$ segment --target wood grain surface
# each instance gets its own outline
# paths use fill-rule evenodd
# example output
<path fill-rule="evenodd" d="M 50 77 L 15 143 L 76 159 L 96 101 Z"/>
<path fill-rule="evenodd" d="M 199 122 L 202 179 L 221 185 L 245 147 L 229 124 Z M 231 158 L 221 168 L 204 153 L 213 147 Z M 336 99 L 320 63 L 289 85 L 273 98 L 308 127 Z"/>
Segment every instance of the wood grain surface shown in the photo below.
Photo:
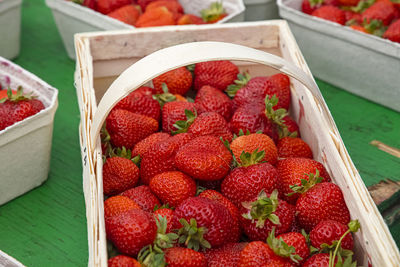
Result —
<path fill-rule="evenodd" d="M 24 0 L 22 11 L 21 52 L 15 62 L 38 76 L 59 90 L 59 107 L 55 117 L 50 177 L 42 186 L 0 207 L 0 249 L 9 254 L 28 266 L 87 266 L 87 242 L 86 219 L 82 186 L 82 171 L 78 135 L 79 114 L 73 81 L 75 63 L 68 58 L 53 19 L 50 9 L 45 5 L 44 0 Z M 394 147 L 400 147 L 400 114 L 396 112 L 348 93 L 323 82 L 317 81 L 331 111 L 344 141 L 354 162 L 367 186 L 374 184 L 385 178 L 389 178 L 396 181 L 400 181 L 400 159 L 388 154 L 369 144 L 374 139 Z M 398 245 L 400 244 L 400 222 L 396 222 L 390 229 Z"/>

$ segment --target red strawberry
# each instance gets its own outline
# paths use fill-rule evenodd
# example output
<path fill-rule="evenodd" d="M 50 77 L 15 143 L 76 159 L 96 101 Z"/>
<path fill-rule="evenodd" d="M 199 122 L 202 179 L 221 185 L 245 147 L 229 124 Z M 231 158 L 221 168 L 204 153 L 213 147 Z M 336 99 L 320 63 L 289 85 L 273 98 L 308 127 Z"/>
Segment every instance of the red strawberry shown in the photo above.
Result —
<path fill-rule="evenodd" d="M 355 30 L 368 34 L 370 33 L 365 29 L 365 27 L 358 25 L 351 25 L 350 28 L 353 28 L 351 29 Z"/>
<path fill-rule="evenodd" d="M 334 6 L 323 6 L 317 9 L 318 10 L 313 11 L 311 15 L 314 16 L 327 20 L 338 23 L 342 25 L 344 25 L 346 21 L 345 20 L 345 15 L 344 11 Z"/>
<path fill-rule="evenodd" d="M 133 209 L 112 217 L 106 221 L 106 229 L 107 237 L 117 248 L 121 253 L 133 256 L 136 256 L 142 248 L 153 243 L 157 234 L 157 226 L 152 214 L 139 209 Z"/>
<path fill-rule="evenodd" d="M 160 202 L 157 198 L 151 191 L 149 187 L 145 185 L 143 185 L 127 190 L 120 194 L 124 196 L 128 197 L 134 201 L 145 211 L 149 212 L 153 212 L 155 206 L 161 206 Z"/>
<path fill-rule="evenodd" d="M 305 142 L 301 139 L 299 138 L 285 137 L 281 139 L 280 139 L 277 144 L 278 154 L 279 158 L 299 157 L 312 159 L 313 155 L 311 150 L 307 143 Z"/>
<path fill-rule="evenodd" d="M 238 67 L 230 61 L 211 61 L 199 63 L 195 65 L 194 74 L 195 77 L 194 82 L 194 89 L 198 91 L 204 86 L 207 85 L 211 86 L 222 91 L 224 91 L 229 85 L 233 83 L 237 76 L 239 72 Z"/>
<path fill-rule="evenodd" d="M 156 93 L 163 93 L 162 84 L 165 83 L 168 89 L 168 93 L 175 94 L 185 95 L 192 85 L 192 80 L 193 80 L 191 72 L 185 67 L 182 67 L 175 69 L 165 73 L 153 79 L 153 83 Z M 172 4 L 176 2 L 171 1 Z M 153 2 L 156 3 L 158 2 Z"/>
<path fill-rule="evenodd" d="M 155 195 L 164 203 L 174 207 L 178 205 L 187 198 L 195 196 L 196 192 L 196 184 L 193 179 L 186 175 L 180 172 L 176 171 L 172 171 L 168 172 L 164 172 L 155 176 L 151 179 L 149 184 L 150 188 Z"/>
<path fill-rule="evenodd" d="M 362 24 L 361 14 L 359 13 L 354 12 L 354 11 L 347 10 L 346 9 L 345 14 L 346 23 L 350 23 L 350 22 L 358 24 Z"/>
<path fill-rule="evenodd" d="M 139 205 L 135 202 L 129 198 L 124 196 L 113 196 L 104 201 L 104 215 L 105 219 L 109 218 L 127 211 L 133 209 L 141 209 Z"/>
<path fill-rule="evenodd" d="M 339 6 L 339 1 L 337 0 L 303 0 L 302 5 L 302 11 L 307 14 L 311 15 L 311 13 L 320 7 L 324 5 L 328 5 Z"/>
<path fill-rule="evenodd" d="M 282 200 L 277 197 L 278 193 L 275 189 L 268 198 L 266 193 L 262 191 L 258 196 L 253 199 L 253 202 L 244 202 L 239 210 L 243 217 L 240 217 L 240 224 L 244 232 L 249 238 L 249 239 L 254 241 L 259 240 L 266 240 L 273 228 L 275 228 L 276 233 L 280 234 L 288 232 L 294 220 L 295 210 L 293 206 Z"/>
<path fill-rule="evenodd" d="M 222 246 L 223 247 L 208 250 L 205 252 L 205 256 L 207 260 L 207 264 L 208 266 L 217 267 L 229 267 L 238 266 L 240 254 L 241 252 L 248 243 L 228 243 Z"/>
<path fill-rule="evenodd" d="M 142 91 L 137 92 L 137 90 L 132 92 L 126 97 L 121 100 L 113 109 L 120 109 L 127 110 L 131 112 L 147 116 L 152 118 L 159 122 L 160 119 L 160 114 L 161 112 L 160 105 L 157 101 L 153 99 L 151 95 L 148 95 Z"/>
<path fill-rule="evenodd" d="M 155 94 L 154 88 L 149 87 L 145 86 L 141 86 L 141 87 L 135 90 L 134 92 L 137 94 L 138 94 L 145 96 L 153 96 L 151 95 Z"/>
<path fill-rule="evenodd" d="M 206 190 L 199 194 L 199 197 L 204 197 L 215 201 L 221 204 L 228 209 L 232 217 L 232 222 L 233 224 L 231 229 L 231 233 L 227 240 L 230 242 L 238 242 L 239 240 L 240 235 L 239 222 L 239 211 L 237 207 L 230 201 L 220 193 L 214 190 Z"/>
<path fill-rule="evenodd" d="M 215 112 L 223 116 L 226 120 L 230 119 L 232 111 L 232 105 L 231 101 L 228 96 L 219 90 L 213 87 L 209 86 L 203 86 L 197 93 L 195 101 L 198 113 L 200 114 L 204 112 Z"/>
<path fill-rule="evenodd" d="M 195 24 L 199 25 L 201 24 L 205 24 L 205 23 L 202 18 L 199 17 L 195 15 L 191 14 L 185 14 L 177 20 L 177 25 L 182 25 Z"/>
<path fill-rule="evenodd" d="M 227 16 L 227 14 L 221 2 L 212 2 L 209 7 L 209 8 L 202 10 L 201 9 L 201 14 L 204 21 L 208 23 L 215 23 Z"/>
<path fill-rule="evenodd" d="M 227 175 L 230 169 L 230 165 L 232 160 L 232 156 L 219 138 L 212 136 L 201 136 L 192 140 L 188 143 L 180 148 L 175 157 L 175 164 L 177 168 L 195 179 L 204 180 L 217 180 L 221 179 Z"/>
<path fill-rule="evenodd" d="M 303 179 L 309 181 L 309 174 L 316 174 L 317 169 L 319 173 L 319 177 L 323 178 L 323 181 L 327 182 L 331 181 L 330 177 L 325 168 L 322 164 L 314 160 L 305 158 L 287 158 L 282 160 L 279 160 L 276 167 L 280 178 L 280 189 L 281 197 L 294 204 L 299 196 L 299 194 L 295 193 L 290 196 L 286 195 L 290 193 L 294 193 L 290 186 L 296 185 L 301 186 L 301 180 Z"/>
<path fill-rule="evenodd" d="M 172 224 L 173 210 L 169 208 L 162 208 L 162 207 L 154 211 L 154 213 L 153 213 L 156 220 L 160 219 L 159 218 L 159 216 L 164 217 L 167 221 L 167 226 L 166 233 L 167 233 L 171 232 L 172 228 Z"/>
<path fill-rule="evenodd" d="M 307 244 L 306 238 L 300 233 L 294 232 L 288 232 L 277 236 L 277 239 L 282 239 L 287 245 L 292 246 L 294 247 L 295 251 L 294 251 L 296 256 L 297 254 L 301 259 L 301 261 L 298 257 L 298 261 L 300 264 L 304 263 L 309 256 L 310 254 L 310 250 Z"/>
<path fill-rule="evenodd" d="M 391 40 L 391 41 L 400 43 L 400 19 L 391 24 L 383 35 L 383 39 L 384 38 Z"/>
<path fill-rule="evenodd" d="M 367 21 L 365 22 L 369 23 L 373 20 L 377 20 L 382 21 L 384 25 L 388 26 L 392 21 L 393 20 L 399 17 L 399 12 L 391 1 L 377 1 L 368 8 L 362 13 L 362 21 Z"/>
<path fill-rule="evenodd" d="M 146 6 L 146 11 L 152 9 L 157 8 L 163 6 L 167 8 L 170 12 L 175 13 L 184 13 L 183 7 L 182 7 L 178 1 L 174 0 L 157 0 L 150 3 Z"/>
<path fill-rule="evenodd" d="M 315 185 L 299 197 L 296 204 L 296 211 L 298 222 L 306 231 L 310 231 L 320 222 L 328 219 L 337 221 L 344 224 L 349 223 L 350 219 L 349 211 L 343 197 L 343 194 L 340 188 L 335 184 L 327 182 L 323 182 Z"/>
<path fill-rule="evenodd" d="M 242 202 L 251 200 L 257 197 L 258 193 L 262 190 L 266 191 L 267 193 L 271 193 L 278 185 L 278 176 L 277 172 L 273 166 L 268 163 L 263 163 L 259 164 L 255 164 L 247 167 L 239 167 L 234 169 L 230 173 L 223 181 L 221 187 L 221 191 L 223 195 L 233 202 L 236 206 L 241 207 Z"/>
<path fill-rule="evenodd" d="M 111 111 L 106 120 L 106 128 L 110 136 L 112 144 L 117 147 L 125 147 L 131 149 L 140 141 L 158 130 L 158 122 L 150 117 L 130 112 L 130 111 L 120 109 L 116 109 Z"/>
<path fill-rule="evenodd" d="M 83 3 L 83 5 L 93 10 L 97 10 L 97 0 L 84 0 Z"/>
<path fill-rule="evenodd" d="M 232 218 L 228 209 L 217 202 L 204 197 L 192 197 L 185 200 L 179 205 L 175 209 L 172 221 L 175 229 L 181 228 L 180 233 L 181 234 L 186 237 L 186 244 L 191 248 L 192 243 L 188 243 L 189 241 L 203 244 L 204 242 L 195 239 L 203 232 L 204 234 L 202 238 L 209 242 L 208 246 L 217 247 L 226 243 L 232 226 Z M 195 227 L 198 231 L 194 234 L 193 226 L 194 226 L 190 219 L 195 219 L 197 226 Z M 182 219 L 186 219 L 186 223 L 190 222 L 191 226 L 190 228 L 188 223 L 182 228 Z M 200 228 L 205 227 L 207 230 Z M 185 230 L 190 230 L 189 233 Z"/>
<path fill-rule="evenodd" d="M 232 141 L 230 147 L 235 157 L 239 164 L 241 163 L 241 154 L 244 152 L 251 153 L 256 150 L 259 152 L 264 151 L 264 157 L 259 161 L 265 161 L 273 165 L 277 163 L 278 152 L 274 142 L 270 137 L 264 134 L 260 134 L 254 133 L 256 134 L 243 135 L 238 137 Z"/>
<path fill-rule="evenodd" d="M 239 263 L 238 267 L 254 267 L 258 266 L 285 267 L 292 267 L 296 266 L 287 258 L 284 258 L 275 254 L 268 244 L 260 241 L 255 241 L 250 243 L 244 248 L 240 254 Z"/>
<path fill-rule="evenodd" d="M 145 10 L 148 4 L 150 4 L 150 3 L 158 0 L 137 0 L 137 4 L 141 7 L 142 10 Z"/>
<path fill-rule="evenodd" d="M 186 120 L 186 117 L 185 110 L 189 110 L 193 112 L 195 112 L 195 105 L 194 103 L 179 101 L 175 101 L 173 102 L 169 102 L 164 105 L 162 111 L 162 128 L 164 132 L 170 133 L 177 130 L 173 125 L 178 121 Z"/>
<path fill-rule="evenodd" d="M 165 250 L 165 260 L 168 266 L 173 267 L 205 267 L 207 266 L 207 262 L 205 257 L 204 254 L 188 248 L 177 247 L 173 247 Z"/>
<path fill-rule="evenodd" d="M 330 265 L 329 266 L 330 257 L 328 253 L 320 253 L 312 256 L 304 263 L 303 267 L 329 267 Z M 336 257 L 335 264 L 336 266 L 337 260 L 337 259 Z"/>
<path fill-rule="evenodd" d="M 1 83 L 0 86 L 0 100 L 4 98 L 8 98 L 8 91 L 10 90 L 5 89 L 1 90 Z M 12 95 L 15 95 L 17 92 L 18 91 L 12 90 L 11 91 Z"/>
<path fill-rule="evenodd" d="M 123 22 L 130 25 L 134 26 L 141 13 L 140 11 L 140 7 L 139 6 L 135 6 L 130 4 L 130 5 L 123 6 L 117 9 L 112 12 L 107 14 L 108 16 Z"/>
<path fill-rule="evenodd" d="M 162 6 L 148 10 L 141 15 L 137 21 L 135 25 L 137 27 L 151 27 L 158 26 L 175 25 L 175 21 L 174 14 L 168 10 L 165 6 Z"/>
<path fill-rule="evenodd" d="M 349 230 L 348 226 L 336 221 L 332 220 L 325 220 L 320 222 L 314 227 L 310 233 L 310 240 L 312 245 L 316 248 L 320 249 L 322 244 L 332 245 L 333 241 L 337 241 Z M 344 249 L 353 250 L 353 238 L 350 232 L 341 240 L 341 247 Z"/>
<path fill-rule="evenodd" d="M 141 265 L 136 259 L 123 255 L 118 255 L 108 260 L 108 267 L 141 267 Z"/>
<path fill-rule="evenodd" d="M 169 134 L 161 132 L 157 132 L 157 133 L 152 134 L 147 137 L 136 144 L 132 152 L 132 155 L 135 156 L 139 155 L 143 155 L 148 151 L 150 150 L 153 145 L 159 142 L 166 141 L 170 136 Z"/>
<path fill-rule="evenodd" d="M 97 0 L 97 11 L 98 11 L 103 14 L 107 14 L 123 6 L 133 4 L 133 0 Z"/>
<path fill-rule="evenodd" d="M 134 187 L 138 183 L 139 177 L 139 168 L 134 164 L 132 160 L 126 158 L 120 157 L 111 157 L 113 158 L 108 158 L 103 166 L 103 191 L 105 195 L 113 195 L 118 194 L 128 189 Z"/>
<path fill-rule="evenodd" d="M 196 137 L 201 136 L 214 136 L 225 140 L 232 141 L 233 136 L 225 119 L 219 114 L 215 112 L 206 112 L 199 115 L 188 128 L 187 132 L 192 134 Z"/>

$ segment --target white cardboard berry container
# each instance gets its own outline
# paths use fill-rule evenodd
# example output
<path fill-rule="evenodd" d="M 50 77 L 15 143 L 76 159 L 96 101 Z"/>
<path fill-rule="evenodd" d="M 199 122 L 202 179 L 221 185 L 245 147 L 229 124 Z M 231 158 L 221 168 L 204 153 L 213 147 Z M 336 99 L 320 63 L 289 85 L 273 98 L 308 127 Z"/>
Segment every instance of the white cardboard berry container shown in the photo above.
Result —
<path fill-rule="evenodd" d="M 140 86 L 149 82 L 155 77 L 172 69 L 201 61 L 231 59 L 243 70 L 249 70 L 252 76 L 269 75 L 281 71 L 291 76 L 292 103 L 291 114 L 298 123 L 304 140 L 309 143 L 316 159 L 324 164 L 334 181 L 342 190 L 353 219 L 359 219 L 362 228 L 355 236 L 355 247 L 358 264 L 364 266 L 371 262 L 376 267 L 384 267 L 395 266 L 400 260 L 399 251 L 385 223 L 347 152 L 333 119 L 289 28 L 284 20 L 269 21 L 216 25 L 188 26 L 142 29 L 131 31 L 120 31 L 79 34 L 75 37 L 77 60 L 75 80 L 81 115 L 80 137 L 83 166 L 83 180 L 88 224 L 89 266 L 106 266 L 107 262 L 106 238 L 104 220 L 102 178 L 102 154 L 99 136 L 100 128 L 109 111 L 118 101 Z M 154 42 L 150 40 L 163 40 L 163 42 Z"/>
<path fill-rule="evenodd" d="M 2 251 L 0 249 L 0 266 L 9 267 L 24 267 L 24 265 L 12 257 L 8 255 Z"/>
<path fill-rule="evenodd" d="M 46 0 L 46 4 L 51 8 L 56 24 L 58 28 L 69 57 L 75 60 L 74 39 L 74 34 L 78 33 L 95 31 L 125 29 L 133 29 L 134 27 L 80 5 L 74 3 L 66 0 Z M 217 24 L 228 22 L 236 22 L 244 20 L 244 13 L 245 7 L 242 0 L 224 0 L 223 5 L 229 15 L 216 23 Z M 200 11 L 208 7 L 214 0 L 179 0 L 186 13 L 190 13 L 200 15 Z"/>
<path fill-rule="evenodd" d="M 352 93 L 400 112 L 400 44 L 392 41 L 356 31 L 342 25 L 305 14 L 301 10 L 302 0 L 277 0 L 280 16 L 287 20 L 310 67 L 314 75 L 319 78 Z"/>
<path fill-rule="evenodd" d="M 18 56 L 20 49 L 20 34 L 21 12 L 21 6 L 22 0 L 0 0 L 0 56 L 8 59 L 12 59 Z M 8 25 L 5 28 L 4 25 Z"/>
<path fill-rule="evenodd" d="M 264 20 L 277 19 L 279 18 L 279 14 L 277 5 L 275 0 L 243 0 L 245 5 L 245 21 L 255 21 Z"/>
<path fill-rule="evenodd" d="M 34 188 L 39 186 L 47 179 L 50 165 L 50 156 L 52 140 L 54 113 L 55 114 L 58 104 L 57 99 L 58 91 L 34 75 L 25 70 L 19 66 L 1 57 L 0 58 L 0 83 L 4 89 L 10 87 L 15 90 L 19 85 L 23 87 L 25 92 L 31 92 L 35 95 L 43 102 L 45 109 L 34 115 L 12 125 L 0 131 L 0 205 L 5 203 L 25 193 Z"/>

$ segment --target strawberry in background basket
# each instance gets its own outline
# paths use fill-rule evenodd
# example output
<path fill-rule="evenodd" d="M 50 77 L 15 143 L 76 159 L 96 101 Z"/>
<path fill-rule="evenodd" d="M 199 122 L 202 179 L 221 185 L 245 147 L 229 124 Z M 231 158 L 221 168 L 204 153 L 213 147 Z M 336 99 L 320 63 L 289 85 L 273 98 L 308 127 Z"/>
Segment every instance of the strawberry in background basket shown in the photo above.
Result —
<path fill-rule="evenodd" d="M 10 89 L 6 90 L 0 90 L 0 131 L 7 127 L 17 122 L 34 115 L 44 108 L 43 103 L 30 93 L 30 94 L 23 94 L 23 88 L 19 87 L 16 92 Z"/>

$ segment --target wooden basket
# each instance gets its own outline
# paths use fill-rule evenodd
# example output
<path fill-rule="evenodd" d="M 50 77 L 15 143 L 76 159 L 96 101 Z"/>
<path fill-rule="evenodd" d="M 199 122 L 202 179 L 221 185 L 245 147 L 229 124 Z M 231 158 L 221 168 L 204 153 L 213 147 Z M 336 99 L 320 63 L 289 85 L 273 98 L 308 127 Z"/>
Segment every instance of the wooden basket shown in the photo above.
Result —
<path fill-rule="evenodd" d="M 349 156 L 326 104 L 285 21 L 266 21 L 262 22 L 197 27 L 189 26 L 159 29 L 136 30 L 132 32 L 117 32 L 82 34 L 76 36 L 75 42 L 77 57 L 76 84 L 81 112 L 81 137 L 82 157 L 84 169 L 83 178 L 88 224 L 89 252 L 89 265 L 106 266 L 107 257 L 103 207 L 102 172 L 102 155 L 99 134 L 102 124 L 111 108 L 121 99 L 140 86 L 146 84 L 155 77 L 172 69 L 194 63 L 204 61 L 225 59 L 234 61 L 241 70 L 249 70 L 252 76 L 273 74 L 279 71 L 291 75 L 292 103 L 291 114 L 299 125 L 302 137 L 309 144 L 314 154 L 314 158 L 324 164 L 336 184 L 341 187 L 352 218 L 360 221 L 362 229 L 355 235 L 355 250 L 358 264 L 366 267 L 370 261 L 374 266 L 384 267 L 395 266 L 400 262 L 399 252 L 391 235 Z M 197 41 L 224 41 L 230 43 L 204 42 Z M 153 40 L 160 40 L 156 44 Z M 199 43 L 188 43 L 195 41 Z"/>

